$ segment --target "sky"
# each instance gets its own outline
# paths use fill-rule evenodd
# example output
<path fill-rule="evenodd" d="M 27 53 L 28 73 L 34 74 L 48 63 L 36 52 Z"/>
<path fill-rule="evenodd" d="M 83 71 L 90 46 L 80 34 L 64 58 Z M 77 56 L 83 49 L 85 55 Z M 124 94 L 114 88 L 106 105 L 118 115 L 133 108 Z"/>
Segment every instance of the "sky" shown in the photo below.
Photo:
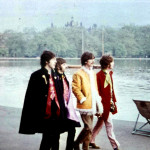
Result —
<path fill-rule="evenodd" d="M 118 27 L 122 26 L 126 24 L 145 25 L 150 25 L 150 0 L 0 0 L 0 32 L 10 29 L 17 31 L 21 31 L 25 28 L 34 28 L 39 31 L 41 31 L 51 26 L 51 23 L 59 27 L 63 27 L 66 22 L 71 20 L 72 15 L 75 22 L 82 22 L 84 26 L 89 27 L 95 23 L 99 26 L 103 25 L 107 26 Z"/>

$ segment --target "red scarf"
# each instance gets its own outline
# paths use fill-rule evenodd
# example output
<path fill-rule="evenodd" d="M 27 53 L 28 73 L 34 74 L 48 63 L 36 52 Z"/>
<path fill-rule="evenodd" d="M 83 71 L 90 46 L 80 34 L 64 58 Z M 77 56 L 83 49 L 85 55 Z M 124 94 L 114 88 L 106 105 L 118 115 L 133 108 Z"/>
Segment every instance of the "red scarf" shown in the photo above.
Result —
<path fill-rule="evenodd" d="M 52 100 L 55 100 L 56 104 L 58 107 L 56 113 L 58 117 L 60 114 L 60 108 L 57 96 L 55 87 L 53 79 L 50 74 L 49 83 L 48 95 L 47 99 L 46 114 L 45 119 L 47 119 L 51 117 L 51 104 Z"/>

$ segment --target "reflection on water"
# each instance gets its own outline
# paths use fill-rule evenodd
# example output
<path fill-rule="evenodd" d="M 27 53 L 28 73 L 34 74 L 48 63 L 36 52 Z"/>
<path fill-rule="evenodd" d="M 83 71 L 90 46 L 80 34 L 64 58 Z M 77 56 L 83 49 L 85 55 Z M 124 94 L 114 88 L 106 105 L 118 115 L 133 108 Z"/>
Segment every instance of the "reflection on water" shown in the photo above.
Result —
<path fill-rule="evenodd" d="M 115 59 L 115 65 L 113 79 L 114 77 L 114 86 L 116 95 L 118 102 L 119 113 L 113 117 L 116 119 L 129 120 L 135 120 L 138 112 L 137 111 L 136 107 L 132 100 L 132 99 L 149 100 L 150 100 L 150 60 L 144 60 L 146 59 L 141 60 L 137 59 Z M 40 65 L 39 59 L 34 59 L 12 60 L 8 60 L 4 59 L 6 60 L 0 60 L 0 105 L 16 107 L 22 107 L 24 99 L 24 97 L 28 82 L 30 76 L 32 72 L 38 69 L 39 69 Z M 77 70 L 75 69 L 72 69 L 67 71 L 66 73 L 71 83 L 72 78 L 72 74 Z M 70 59 L 67 60 L 68 64 L 80 64 L 80 59 L 75 59 L 69 60 Z M 98 64 L 98 60 L 96 60 L 97 65 Z M 95 70 L 96 72 L 99 70 Z"/>

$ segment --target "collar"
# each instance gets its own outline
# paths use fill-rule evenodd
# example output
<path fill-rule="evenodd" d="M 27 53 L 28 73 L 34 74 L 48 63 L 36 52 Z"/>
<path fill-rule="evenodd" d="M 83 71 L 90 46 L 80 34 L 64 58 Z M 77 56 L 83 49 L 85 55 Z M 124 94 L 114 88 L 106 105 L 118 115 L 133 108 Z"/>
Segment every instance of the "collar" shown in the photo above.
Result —
<path fill-rule="evenodd" d="M 105 69 L 102 70 L 106 76 L 108 74 L 112 75 L 113 73 L 113 71 L 111 70 L 109 71 Z"/>
<path fill-rule="evenodd" d="M 89 69 L 88 69 L 84 66 L 80 67 L 86 72 L 89 74 L 93 72 L 93 67 L 92 67 Z"/>
<path fill-rule="evenodd" d="M 43 74 L 48 74 L 48 70 L 44 67 L 41 68 L 41 70 L 45 73 Z"/>
<path fill-rule="evenodd" d="M 56 70 L 56 72 L 60 79 L 61 77 L 62 79 L 65 78 L 65 74 L 63 72 L 62 74 L 60 73 Z"/>
<path fill-rule="evenodd" d="M 108 74 L 110 72 L 106 69 L 102 69 L 102 71 L 105 73 L 103 74 Z"/>

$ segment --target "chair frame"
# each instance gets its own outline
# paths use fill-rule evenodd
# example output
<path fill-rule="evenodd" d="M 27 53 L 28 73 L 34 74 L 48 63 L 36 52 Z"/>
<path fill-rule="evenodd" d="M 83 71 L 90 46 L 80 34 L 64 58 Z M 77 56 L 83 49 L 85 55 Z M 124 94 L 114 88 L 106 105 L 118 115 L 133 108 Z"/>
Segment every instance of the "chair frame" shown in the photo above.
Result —
<path fill-rule="evenodd" d="M 147 122 L 143 124 L 143 125 L 138 128 L 137 127 L 138 121 L 141 114 L 140 115 L 140 111 L 136 103 L 136 101 L 140 102 L 144 102 L 142 103 L 146 102 L 150 103 L 150 101 L 145 101 L 137 100 L 133 100 L 135 103 L 139 112 L 137 118 L 133 129 L 132 134 L 142 135 L 150 137 L 150 134 L 147 133 L 150 133 L 150 130 L 143 130 L 142 128 L 149 124 L 150 126 L 150 118 L 146 118 L 142 115 L 146 120 Z"/>

